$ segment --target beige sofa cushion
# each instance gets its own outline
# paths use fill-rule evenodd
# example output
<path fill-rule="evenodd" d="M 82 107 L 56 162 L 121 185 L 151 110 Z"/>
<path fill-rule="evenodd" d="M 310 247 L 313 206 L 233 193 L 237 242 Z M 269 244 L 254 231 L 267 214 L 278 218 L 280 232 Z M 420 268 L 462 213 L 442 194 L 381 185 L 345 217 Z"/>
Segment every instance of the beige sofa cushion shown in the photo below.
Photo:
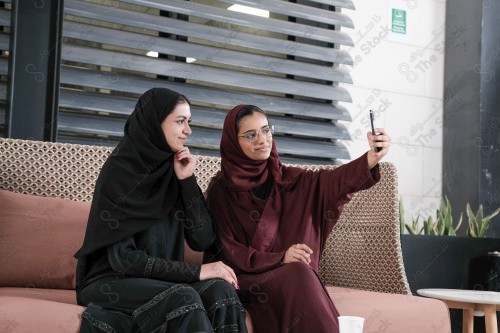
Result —
<path fill-rule="evenodd" d="M 52 197 L 45 197 L 22 194 L 0 190 L 0 261 L 0 286 L 36 288 L 74 289 L 76 261 L 72 256 L 82 244 L 90 208 L 90 203 L 73 201 Z"/>

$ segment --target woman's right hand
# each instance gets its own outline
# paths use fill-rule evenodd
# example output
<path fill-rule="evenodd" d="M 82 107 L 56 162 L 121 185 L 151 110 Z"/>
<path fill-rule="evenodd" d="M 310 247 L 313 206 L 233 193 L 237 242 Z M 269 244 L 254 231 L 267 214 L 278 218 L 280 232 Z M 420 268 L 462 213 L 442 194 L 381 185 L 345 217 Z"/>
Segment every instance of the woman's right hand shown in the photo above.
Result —
<path fill-rule="evenodd" d="M 314 252 L 307 245 L 303 244 L 294 244 L 286 251 L 282 262 L 286 264 L 288 263 L 295 262 L 303 262 L 307 264 L 311 263 L 310 255 Z"/>
<path fill-rule="evenodd" d="M 234 286 L 237 290 L 239 288 L 236 275 L 233 270 L 233 269 L 223 263 L 223 262 L 219 261 L 218 262 L 210 263 L 201 265 L 200 280 L 205 280 L 213 278 L 219 278 L 223 279 Z"/>

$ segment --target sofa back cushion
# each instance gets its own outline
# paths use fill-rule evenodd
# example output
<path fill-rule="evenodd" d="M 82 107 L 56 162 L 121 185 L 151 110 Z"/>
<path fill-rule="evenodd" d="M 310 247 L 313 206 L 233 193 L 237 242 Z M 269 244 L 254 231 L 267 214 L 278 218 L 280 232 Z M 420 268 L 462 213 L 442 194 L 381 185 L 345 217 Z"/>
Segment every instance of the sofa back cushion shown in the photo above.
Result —
<path fill-rule="evenodd" d="M 90 202 L 79 202 L 53 197 L 45 197 L 16 193 L 0 189 L 0 286 L 35 288 L 75 289 L 75 279 L 76 259 L 72 256 L 82 244 L 90 208 Z"/>

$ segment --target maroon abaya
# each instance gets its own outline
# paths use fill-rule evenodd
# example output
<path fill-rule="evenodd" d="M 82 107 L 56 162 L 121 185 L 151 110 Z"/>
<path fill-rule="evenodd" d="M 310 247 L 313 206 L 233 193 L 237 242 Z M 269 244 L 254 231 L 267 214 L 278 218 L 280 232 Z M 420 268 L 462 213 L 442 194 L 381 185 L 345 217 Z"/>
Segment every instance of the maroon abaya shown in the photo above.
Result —
<path fill-rule="evenodd" d="M 216 224 L 221 249 L 219 257 L 233 268 L 238 276 L 241 298 L 250 314 L 257 332 L 338 332 L 338 312 L 317 274 L 321 255 L 329 234 L 337 221 L 344 205 L 349 201 L 352 193 L 371 187 L 379 180 L 378 166 L 369 170 L 366 154 L 355 160 L 333 170 L 311 171 L 284 166 L 280 162 L 274 141 L 270 158 L 264 161 L 250 160 L 239 147 L 235 125 L 236 115 L 243 106 L 239 105 L 226 115 L 221 143 L 222 169 L 210 184 L 208 192 L 208 206 Z M 287 249 L 297 243 L 307 244 L 313 251 L 310 264 L 299 262 L 283 264 L 282 260 Z M 272 189 L 267 200 L 260 199 L 252 193 L 253 189 L 263 185 L 269 177 L 273 178 Z"/>

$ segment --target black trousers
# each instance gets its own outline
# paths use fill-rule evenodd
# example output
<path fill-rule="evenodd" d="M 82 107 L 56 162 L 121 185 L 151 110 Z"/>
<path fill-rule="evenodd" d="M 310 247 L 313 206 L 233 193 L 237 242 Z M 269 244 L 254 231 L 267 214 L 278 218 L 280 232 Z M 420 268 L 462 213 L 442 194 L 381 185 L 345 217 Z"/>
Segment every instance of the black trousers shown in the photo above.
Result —
<path fill-rule="evenodd" d="M 98 280 L 85 287 L 82 291 L 79 298 L 88 306 L 82 317 L 81 333 L 94 332 L 114 332 L 118 333 L 153 332 L 247 332 L 245 322 L 246 313 L 240 302 L 235 290 L 229 283 L 220 279 L 213 279 L 187 284 L 181 284 L 157 280 L 141 278 L 122 278 L 111 277 Z"/>

